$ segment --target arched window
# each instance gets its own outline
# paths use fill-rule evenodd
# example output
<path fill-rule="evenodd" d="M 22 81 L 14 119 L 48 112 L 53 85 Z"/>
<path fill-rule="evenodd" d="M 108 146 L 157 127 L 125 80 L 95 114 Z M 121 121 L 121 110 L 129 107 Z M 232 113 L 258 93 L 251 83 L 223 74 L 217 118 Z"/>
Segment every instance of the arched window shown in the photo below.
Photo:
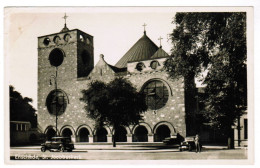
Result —
<path fill-rule="evenodd" d="M 115 131 L 115 136 L 116 142 L 127 142 L 127 133 L 126 129 L 122 126 L 118 127 Z"/>
<path fill-rule="evenodd" d="M 47 140 L 51 140 L 53 136 L 54 138 L 56 134 L 56 132 L 53 128 L 49 128 L 46 133 L 46 138 Z"/>
<path fill-rule="evenodd" d="M 151 68 L 153 69 L 157 69 L 158 65 L 159 67 L 159 62 L 157 61 L 152 61 L 150 65 Z"/>
<path fill-rule="evenodd" d="M 161 142 L 166 138 L 170 137 L 170 134 L 171 132 L 168 126 L 166 125 L 160 125 L 157 129 L 155 135 L 155 142 Z"/>
<path fill-rule="evenodd" d="M 89 46 L 91 43 L 90 39 L 88 38 L 87 37 L 86 42 Z"/>
<path fill-rule="evenodd" d="M 139 125 L 141 126 L 138 126 L 135 130 L 134 134 L 134 138 L 133 141 L 136 142 L 148 142 L 148 132 L 145 126 Z"/>
<path fill-rule="evenodd" d="M 64 37 L 64 41 L 68 42 L 70 40 L 71 36 L 70 34 L 65 34 Z"/>
<path fill-rule="evenodd" d="M 142 71 L 145 67 L 145 65 L 141 62 L 140 62 L 136 65 L 136 69 L 139 71 Z"/>
<path fill-rule="evenodd" d="M 89 142 L 89 132 L 87 128 L 81 128 L 79 131 L 79 141 L 82 142 Z"/>
<path fill-rule="evenodd" d="M 55 44 L 59 44 L 59 43 L 61 39 L 59 36 L 55 36 L 53 40 Z"/>
<path fill-rule="evenodd" d="M 62 132 L 62 136 L 65 137 L 71 137 L 72 133 L 72 132 L 69 128 L 65 128 Z"/>
<path fill-rule="evenodd" d="M 96 138 L 95 137 L 96 141 L 94 142 L 107 142 L 107 135 L 108 133 L 106 129 L 104 128 L 99 128 L 96 132 L 96 136 L 95 134 Z"/>
<path fill-rule="evenodd" d="M 82 34 L 81 36 L 80 34 L 79 39 L 82 43 L 83 41 L 84 43 L 85 39 Z"/>

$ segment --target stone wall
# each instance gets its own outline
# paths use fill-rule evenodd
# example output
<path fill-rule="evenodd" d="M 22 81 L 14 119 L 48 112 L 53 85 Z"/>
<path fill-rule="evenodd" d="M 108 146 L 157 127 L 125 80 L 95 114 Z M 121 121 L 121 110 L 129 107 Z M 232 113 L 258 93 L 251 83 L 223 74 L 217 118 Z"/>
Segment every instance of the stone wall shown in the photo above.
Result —
<path fill-rule="evenodd" d="M 92 59 L 86 68 L 82 63 L 81 65 L 82 59 L 81 54 L 83 50 L 88 50 L 89 54 L 93 57 L 93 47 L 82 45 L 82 40 L 80 43 L 79 34 L 83 33 L 77 30 L 73 30 L 69 32 L 71 36 L 70 41 L 66 42 L 62 39 L 60 43 L 53 43 L 52 39 L 58 35 L 62 37 L 67 33 L 61 33 L 44 36 L 38 38 L 38 121 L 41 129 L 46 133 L 48 128 L 55 128 L 55 115 L 51 115 L 48 111 L 46 104 L 46 98 L 51 91 L 55 89 L 54 85 L 49 86 L 50 78 L 54 84 L 54 79 L 50 77 L 56 73 L 56 68 L 50 65 L 49 58 L 50 52 L 55 48 L 61 49 L 65 54 L 63 62 L 57 69 L 57 88 L 62 90 L 67 94 L 69 101 L 66 110 L 62 115 L 58 116 L 58 132 L 61 132 L 67 128 L 71 130 L 73 135 L 74 140 L 77 140 L 78 134 L 80 128 L 87 128 L 90 134 L 90 138 L 89 142 L 93 142 L 93 137 L 95 134 L 94 126 L 95 122 L 87 117 L 84 107 L 85 104 L 79 100 L 82 96 L 81 90 L 88 88 L 89 83 L 94 80 L 100 80 L 105 82 L 109 82 L 115 78 L 116 74 L 104 60 L 104 58 L 101 54 L 100 60 L 94 68 L 93 67 Z M 177 133 L 185 137 L 187 133 L 186 132 L 184 90 L 183 79 L 175 80 L 169 79 L 167 73 L 161 68 L 156 70 L 150 69 L 143 72 L 132 71 L 125 76 L 140 92 L 145 83 L 152 80 L 160 80 L 166 85 L 169 93 L 169 97 L 165 106 L 157 110 L 148 110 L 144 115 L 144 120 L 139 124 L 146 127 L 148 131 L 148 141 L 153 142 L 153 138 L 157 128 L 162 124 L 167 125 L 171 131 L 171 136 L 176 137 Z M 127 130 L 127 140 L 131 143 L 133 134 L 137 126 L 131 126 L 125 130 Z M 111 128 L 106 127 L 108 134 L 108 142 L 111 142 Z M 47 37 L 51 40 L 49 45 L 44 45 L 43 42 Z M 83 75 L 78 73 L 79 70 L 87 73 L 89 75 Z M 92 45 L 93 41 L 92 36 L 85 36 L 90 38 Z"/>
<path fill-rule="evenodd" d="M 140 91 L 145 84 L 145 83 L 152 80 L 159 80 L 165 83 L 168 87 L 169 94 L 169 98 L 165 106 L 160 109 L 156 110 L 149 110 L 145 113 L 144 118 L 144 122 L 148 124 L 151 128 L 153 130 L 154 130 L 157 124 L 163 122 L 167 122 L 171 124 L 174 128 L 175 129 L 175 133 L 178 133 L 183 136 L 186 136 L 185 112 L 184 101 L 184 87 L 183 80 L 175 80 L 169 79 L 167 73 L 164 71 L 149 71 L 151 72 L 132 74 L 127 76 L 127 77 L 134 85 Z"/>

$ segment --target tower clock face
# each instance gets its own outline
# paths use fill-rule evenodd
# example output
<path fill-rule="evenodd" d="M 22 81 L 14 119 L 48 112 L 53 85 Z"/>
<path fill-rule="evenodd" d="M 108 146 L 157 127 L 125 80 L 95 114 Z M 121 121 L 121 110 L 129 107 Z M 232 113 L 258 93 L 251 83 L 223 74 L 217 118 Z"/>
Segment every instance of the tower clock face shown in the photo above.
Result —
<path fill-rule="evenodd" d="M 58 116 L 64 113 L 66 109 L 68 102 L 67 98 L 65 94 L 65 93 L 60 90 L 55 90 L 51 91 L 47 97 L 46 102 L 47 108 L 50 114 L 55 115 L 57 114 Z"/>
<path fill-rule="evenodd" d="M 161 108 L 164 107 L 168 100 L 169 95 L 168 90 L 166 86 L 163 82 L 158 80 L 154 80 L 146 84 L 143 90 L 146 96 L 146 103 L 149 109 L 156 110 Z"/>

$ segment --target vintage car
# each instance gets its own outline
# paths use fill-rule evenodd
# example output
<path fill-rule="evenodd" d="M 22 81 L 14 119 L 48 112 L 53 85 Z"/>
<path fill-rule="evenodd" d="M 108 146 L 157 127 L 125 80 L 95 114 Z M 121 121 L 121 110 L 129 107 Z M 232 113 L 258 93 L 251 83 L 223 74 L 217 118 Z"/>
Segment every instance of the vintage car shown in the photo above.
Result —
<path fill-rule="evenodd" d="M 52 141 L 46 141 L 45 143 L 41 144 L 41 151 L 44 152 L 47 150 L 51 151 L 53 150 L 57 150 L 61 152 L 64 152 L 65 150 L 69 152 L 71 152 L 74 148 L 74 144 L 72 142 L 70 137 L 54 137 L 50 140 Z"/>
<path fill-rule="evenodd" d="M 186 150 L 191 151 L 197 148 L 195 147 L 195 143 L 194 139 L 195 141 L 195 136 L 189 136 L 188 138 L 187 136 L 183 142 L 182 141 L 179 147 L 179 151 L 183 151 Z M 200 148 L 202 148 L 202 146 L 200 143 Z"/>

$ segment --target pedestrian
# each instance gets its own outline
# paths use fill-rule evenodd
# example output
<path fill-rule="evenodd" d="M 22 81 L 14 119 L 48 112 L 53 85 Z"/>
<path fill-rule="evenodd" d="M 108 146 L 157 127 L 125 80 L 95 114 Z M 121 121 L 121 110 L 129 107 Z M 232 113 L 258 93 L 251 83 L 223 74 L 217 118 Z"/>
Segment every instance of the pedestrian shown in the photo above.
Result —
<path fill-rule="evenodd" d="M 194 140 L 195 143 L 196 153 L 199 152 L 200 154 L 201 150 L 201 149 L 199 141 L 199 136 L 197 133 Z"/>

